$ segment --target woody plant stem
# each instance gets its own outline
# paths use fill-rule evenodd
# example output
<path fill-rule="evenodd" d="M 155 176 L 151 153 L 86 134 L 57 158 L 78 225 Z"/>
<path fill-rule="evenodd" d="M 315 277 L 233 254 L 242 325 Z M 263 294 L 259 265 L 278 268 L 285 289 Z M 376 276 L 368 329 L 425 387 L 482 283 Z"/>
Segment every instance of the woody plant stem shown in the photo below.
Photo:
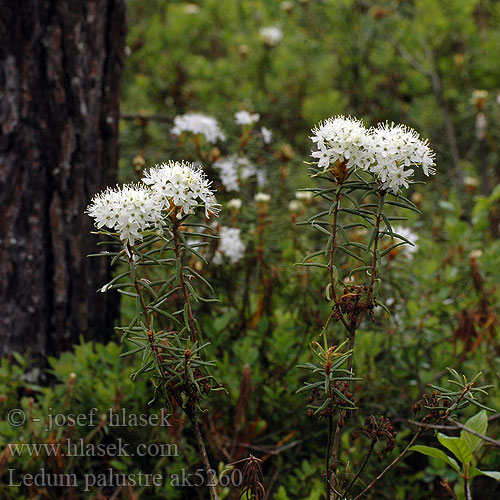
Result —
<path fill-rule="evenodd" d="M 163 378 L 167 376 L 162 365 L 163 362 L 161 353 L 156 344 L 149 314 L 135 270 L 135 264 L 129 256 L 128 258 L 131 278 L 133 279 L 134 286 L 139 299 L 148 330 L 148 339 L 152 351 L 156 357 L 158 369 Z M 209 476 L 213 470 L 210 463 L 197 417 L 194 410 L 188 410 L 184 409 L 193 426 L 195 436 L 201 455 L 207 478 L 210 495 L 211 500 L 219 500 L 214 478 Z M 190 332 L 193 342 L 197 341 L 198 336 L 192 311 L 190 302 L 190 298 L 187 287 L 183 270 L 180 247 L 178 239 L 178 225 L 174 224 L 173 230 L 174 240 L 174 248 L 175 254 L 180 266 L 180 275 L 181 287 L 187 307 Z M 182 401 L 179 395 L 172 393 L 173 397 L 182 408 Z"/>
<path fill-rule="evenodd" d="M 377 269 L 378 252 L 378 248 L 380 236 L 380 226 L 382 219 L 382 213 L 384 201 L 384 193 L 378 193 L 378 199 L 377 212 L 375 215 L 373 246 L 373 256 L 372 260 L 370 282 L 365 304 L 365 309 L 362 311 L 348 323 L 342 314 L 336 297 L 334 275 L 333 271 L 334 267 L 334 254 L 336 243 L 336 234 L 338 213 L 340 201 L 341 186 L 339 186 L 335 200 L 332 228 L 333 241 L 330 250 L 330 260 L 329 264 L 330 278 L 330 285 L 335 304 L 338 310 L 342 323 L 348 332 L 350 355 L 347 362 L 348 378 L 352 377 L 353 354 L 354 354 L 356 332 L 362 321 L 367 308 L 370 304 L 373 296 L 373 292 Z M 340 450 L 340 444 L 342 429 L 346 411 L 342 410 L 338 418 L 333 441 L 331 479 L 336 480 Z M 327 482 L 328 499 L 338 497 L 338 493 L 330 491 L 330 479 Z M 329 428 L 328 447 L 331 447 L 332 416 L 330 416 Z M 327 467 L 327 479 L 330 474 Z M 352 485 L 350 483 L 348 490 Z"/>

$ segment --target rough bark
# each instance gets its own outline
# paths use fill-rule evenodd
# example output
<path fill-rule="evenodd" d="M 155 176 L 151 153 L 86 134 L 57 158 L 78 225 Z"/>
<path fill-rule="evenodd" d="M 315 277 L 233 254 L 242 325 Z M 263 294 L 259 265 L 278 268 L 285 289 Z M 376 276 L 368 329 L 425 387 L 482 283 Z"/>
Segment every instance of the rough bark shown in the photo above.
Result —
<path fill-rule="evenodd" d="M 97 288 L 109 280 L 110 266 L 101 259 L 88 259 L 86 255 L 95 251 L 96 237 L 91 235 L 91 219 L 83 213 L 93 194 L 117 181 L 120 80 L 124 63 L 125 19 L 125 0 L 0 0 L 0 308 L 0 355 L 29 349 L 36 356 L 42 358 L 68 348 L 82 335 L 87 339 L 106 340 L 112 331 L 117 299 L 107 294 L 96 294 Z"/>

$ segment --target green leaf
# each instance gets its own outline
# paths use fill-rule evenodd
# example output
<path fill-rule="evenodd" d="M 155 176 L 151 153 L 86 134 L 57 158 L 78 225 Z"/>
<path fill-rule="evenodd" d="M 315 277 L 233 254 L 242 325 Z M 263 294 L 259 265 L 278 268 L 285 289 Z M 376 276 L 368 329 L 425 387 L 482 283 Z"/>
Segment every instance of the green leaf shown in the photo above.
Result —
<path fill-rule="evenodd" d="M 353 252 L 348 249 L 344 246 L 341 246 L 337 249 L 345 253 L 358 260 L 364 264 L 366 264 L 364 260 Z"/>
<path fill-rule="evenodd" d="M 378 227 L 374 227 L 371 235 L 370 239 L 366 248 L 369 250 L 373 244 L 375 240 L 375 238 L 378 234 L 379 230 Z"/>
<path fill-rule="evenodd" d="M 410 204 L 394 201 L 386 201 L 387 204 L 399 207 L 404 209 L 411 210 L 417 213 L 417 214 L 421 214 L 420 210 L 419 210 L 413 206 L 409 205 Z"/>
<path fill-rule="evenodd" d="M 444 461 L 445 462 L 458 472 L 460 472 L 460 468 L 456 461 L 441 450 L 436 448 L 427 446 L 420 445 L 416 445 L 409 448 L 409 451 L 416 451 L 425 455 L 433 457 Z"/>
<path fill-rule="evenodd" d="M 440 443 L 449 450 L 459 459 L 462 464 L 466 464 L 472 461 L 473 457 L 472 453 L 469 449 L 465 441 L 460 437 L 449 437 L 439 432 L 437 436 Z"/>
<path fill-rule="evenodd" d="M 350 278 L 354 273 L 358 272 L 367 271 L 371 270 L 371 266 L 360 266 L 362 267 L 355 268 L 350 271 L 349 276 Z"/>
<path fill-rule="evenodd" d="M 480 434 L 485 435 L 487 431 L 488 425 L 488 420 L 487 415 L 485 409 L 473 416 L 464 425 Z M 461 430 L 461 437 L 464 441 L 471 452 L 474 453 L 481 443 L 483 439 L 470 433 L 465 430 Z"/>
<path fill-rule="evenodd" d="M 401 246 L 402 245 L 407 244 L 404 242 L 398 242 L 400 243 L 396 243 L 387 248 L 383 251 L 381 252 L 381 256 L 384 256 L 390 252 L 397 247 Z"/>
<path fill-rule="evenodd" d="M 500 472 L 494 471 L 482 471 L 479 469 L 475 467 L 470 470 L 469 477 L 471 479 L 476 476 L 481 475 L 489 477 L 494 479 L 498 481 L 500 481 Z"/>

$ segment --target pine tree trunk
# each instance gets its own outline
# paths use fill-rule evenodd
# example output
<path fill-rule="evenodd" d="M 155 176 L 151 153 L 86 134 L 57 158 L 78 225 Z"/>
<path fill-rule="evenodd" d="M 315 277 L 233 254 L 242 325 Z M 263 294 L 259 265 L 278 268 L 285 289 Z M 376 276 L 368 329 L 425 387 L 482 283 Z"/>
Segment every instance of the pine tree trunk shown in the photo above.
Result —
<path fill-rule="evenodd" d="M 83 335 L 87 339 L 106 340 L 112 331 L 117 305 L 116 297 L 106 294 L 96 294 L 97 288 L 109 280 L 110 270 L 105 260 L 89 259 L 85 255 L 96 251 L 96 238 L 90 234 L 93 222 L 83 213 L 93 194 L 117 181 L 120 80 L 124 63 L 125 23 L 125 0 L 0 0 L 0 344 L 0 355 L 29 350 L 40 359 L 67 349 Z"/>

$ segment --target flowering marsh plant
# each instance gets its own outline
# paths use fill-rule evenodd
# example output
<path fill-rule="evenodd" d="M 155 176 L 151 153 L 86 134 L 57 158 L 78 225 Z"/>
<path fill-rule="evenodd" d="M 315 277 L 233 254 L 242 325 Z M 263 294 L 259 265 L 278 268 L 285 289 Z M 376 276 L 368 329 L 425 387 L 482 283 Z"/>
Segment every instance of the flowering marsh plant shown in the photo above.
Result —
<path fill-rule="evenodd" d="M 94 218 L 99 234 L 105 235 L 112 250 L 97 254 L 111 259 L 112 264 L 120 268 L 117 276 L 100 290 L 117 289 L 121 294 L 134 298 L 136 305 L 136 314 L 128 325 L 120 328 L 122 339 L 130 344 L 131 348 L 125 355 L 140 355 L 141 362 L 133 377 L 148 373 L 155 388 L 155 395 L 162 395 L 168 406 L 176 405 L 186 413 L 192 425 L 206 473 L 210 474 L 211 469 L 198 420 L 202 399 L 219 387 L 210 372 L 214 362 L 203 358 L 206 354 L 201 330 L 193 310 L 192 303 L 212 300 L 202 296 L 202 292 L 195 289 L 197 282 L 201 289 L 211 291 L 211 286 L 202 276 L 185 262 L 190 255 L 204 261 L 197 248 L 204 244 L 188 242 L 184 234 L 192 226 L 210 231 L 210 227 L 198 220 L 195 225 L 189 220 L 197 215 L 205 219 L 218 215 L 219 209 L 211 184 L 201 169 L 190 163 L 169 161 L 147 171 L 140 184 L 107 190 L 95 196 L 86 212 Z M 169 296 L 181 296 L 182 308 L 169 311 Z M 209 485 L 211 499 L 218 498 L 215 482 L 210 480 Z M 149 270 L 153 266 L 161 271 L 158 279 L 151 279 Z M 189 231 L 190 240 L 201 236 L 199 232 Z M 210 234 L 202 234 L 206 239 Z"/>
<path fill-rule="evenodd" d="M 383 274 L 384 258 L 401 245 L 413 245 L 411 228 L 401 228 L 400 222 L 407 219 L 400 214 L 406 211 L 420 212 L 401 192 L 409 186 L 419 170 L 426 176 L 435 174 L 434 155 L 426 140 L 421 139 L 417 132 L 403 125 L 381 124 L 367 130 L 361 121 L 350 117 L 339 116 L 325 120 L 313 129 L 312 141 L 315 147 L 312 156 L 316 161 L 310 165 L 310 175 L 326 185 L 306 190 L 323 203 L 323 209 L 300 224 L 309 225 L 323 235 L 326 243 L 323 249 L 306 256 L 301 265 L 323 269 L 328 280 L 324 293 L 330 304 L 330 312 L 320 332 L 321 342 L 313 342 L 312 348 L 318 362 L 300 366 L 312 373 L 313 379 L 298 390 L 309 394 L 308 416 L 327 420 L 328 437 L 325 461 L 325 479 L 328 500 L 344 499 L 357 488 L 355 500 L 361 498 L 390 470 L 401 460 L 432 420 L 436 423 L 448 419 L 458 410 L 470 404 L 481 406 L 474 396 L 485 389 L 475 386 L 477 377 L 470 382 L 459 377 L 454 381 L 460 386 L 455 392 L 439 386 L 425 401 L 427 411 L 409 445 L 367 486 L 362 487 L 357 483 L 373 451 L 377 451 L 380 460 L 396 446 L 396 433 L 387 417 L 368 416 L 361 432 L 371 440 L 367 453 L 358 470 L 354 472 L 342 467 L 342 434 L 348 421 L 358 412 L 358 403 L 354 394 L 353 383 L 362 379 L 355 377 L 353 369 L 357 333 L 365 318 L 373 318 L 376 310 L 389 310 L 381 299 L 379 290 Z M 332 325 L 340 325 L 345 337 L 333 344 L 331 337 L 339 339 L 339 332 Z"/>

